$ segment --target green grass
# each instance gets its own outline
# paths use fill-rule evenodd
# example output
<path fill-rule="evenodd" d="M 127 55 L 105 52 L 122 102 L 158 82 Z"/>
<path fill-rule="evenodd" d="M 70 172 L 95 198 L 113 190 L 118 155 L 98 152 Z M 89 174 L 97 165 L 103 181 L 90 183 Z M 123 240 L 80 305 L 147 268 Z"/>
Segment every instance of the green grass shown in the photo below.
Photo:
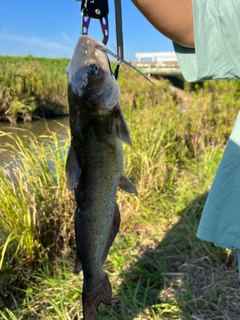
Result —
<path fill-rule="evenodd" d="M 19 119 L 26 121 L 31 120 L 32 116 L 53 116 L 67 114 L 68 112 L 66 92 L 67 82 L 67 78 L 65 73 L 65 69 L 69 61 L 66 59 L 52 59 L 28 57 L 16 57 L 0 56 L 0 119 L 8 120 L 14 122 Z"/>
<path fill-rule="evenodd" d="M 112 306 L 100 306 L 99 318 L 117 320 L 164 319 L 239 319 L 238 298 L 239 294 L 234 253 L 217 248 L 213 244 L 201 241 L 196 238 L 197 227 L 206 198 L 239 108 L 239 100 L 235 97 L 229 97 L 226 92 L 233 92 L 234 84 L 213 83 L 194 93 L 182 112 L 165 81 L 156 82 L 156 87 L 151 86 L 129 70 L 125 69 L 119 79 L 122 95 L 123 110 L 130 128 L 133 147 L 125 146 L 125 165 L 124 174 L 133 181 L 139 192 L 137 197 L 118 190 L 117 197 L 122 220 L 119 234 L 111 248 L 104 267 L 108 274 L 113 290 Z M 44 137 L 31 136 L 26 144 L 14 135 L 9 154 L 11 161 L 0 170 L 0 248 L 0 319 L 82 319 L 81 295 L 82 276 L 73 275 L 75 245 L 73 230 L 73 216 L 75 206 L 72 193 L 67 190 L 65 179 L 65 163 L 70 137 L 59 139 L 54 132 L 48 132 Z M 69 128 L 63 128 L 67 136 Z"/>

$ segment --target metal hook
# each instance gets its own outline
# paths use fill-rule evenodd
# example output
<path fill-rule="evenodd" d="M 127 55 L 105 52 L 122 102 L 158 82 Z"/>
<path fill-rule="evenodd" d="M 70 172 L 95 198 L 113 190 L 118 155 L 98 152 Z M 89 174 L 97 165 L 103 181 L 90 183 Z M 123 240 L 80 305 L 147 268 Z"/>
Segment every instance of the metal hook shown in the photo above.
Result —
<path fill-rule="evenodd" d="M 93 1 L 88 2 L 87 0 L 86 1 L 82 1 L 81 10 L 82 17 L 81 34 L 83 35 L 87 35 L 90 23 L 91 18 L 95 18 L 99 20 L 103 36 L 103 38 L 102 42 L 106 45 L 108 41 L 109 36 L 108 13 L 108 0 L 103 1 L 99 2 L 97 7 L 96 8 L 96 3 Z M 75 0 L 78 1 L 80 0 Z"/>
<path fill-rule="evenodd" d="M 107 16 L 100 19 L 101 30 L 102 28 L 103 39 L 102 41 L 104 45 L 106 45 L 108 41 L 109 35 L 108 22 L 108 18 Z"/>
<path fill-rule="evenodd" d="M 81 33 L 82 35 L 86 35 L 88 34 L 88 30 L 91 18 L 90 17 L 87 13 L 85 9 L 83 7 L 82 12 L 82 24 Z"/>

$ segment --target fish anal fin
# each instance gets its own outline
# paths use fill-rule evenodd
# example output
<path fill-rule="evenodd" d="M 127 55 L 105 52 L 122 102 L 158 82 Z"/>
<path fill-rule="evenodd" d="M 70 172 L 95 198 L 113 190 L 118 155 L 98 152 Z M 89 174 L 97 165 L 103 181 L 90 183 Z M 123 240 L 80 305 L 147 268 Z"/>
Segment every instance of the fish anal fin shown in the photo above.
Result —
<path fill-rule="evenodd" d="M 111 286 L 108 278 L 107 274 L 103 272 L 103 276 L 101 279 L 101 283 L 93 290 L 90 293 L 86 291 L 84 287 L 83 288 L 82 300 L 83 302 L 83 316 L 84 320 L 97 320 L 98 318 L 98 308 L 101 303 L 109 305 L 111 304 L 112 292 Z"/>
<path fill-rule="evenodd" d="M 117 105 L 114 109 L 113 117 L 112 128 L 113 132 L 116 134 L 119 139 L 131 146 L 132 146 L 132 142 L 130 137 L 130 133 L 125 119 L 122 112 L 119 104 L 117 104 Z"/>
<path fill-rule="evenodd" d="M 81 168 L 78 160 L 76 151 L 74 146 L 71 143 L 69 150 L 67 159 L 66 164 L 66 170 L 67 182 L 67 186 L 69 190 L 73 190 L 77 188 L 80 180 L 81 170 Z"/>
<path fill-rule="evenodd" d="M 125 176 L 122 174 L 119 181 L 119 187 L 126 192 L 133 194 L 138 194 L 138 193 L 135 187 L 131 181 Z"/>
<path fill-rule="evenodd" d="M 102 263 L 104 263 L 108 254 L 110 248 L 119 230 L 120 224 L 120 219 L 121 221 L 119 209 L 117 204 L 115 201 L 115 206 L 114 210 L 112 223 L 109 234 L 108 239 L 104 252 L 103 251 Z"/>

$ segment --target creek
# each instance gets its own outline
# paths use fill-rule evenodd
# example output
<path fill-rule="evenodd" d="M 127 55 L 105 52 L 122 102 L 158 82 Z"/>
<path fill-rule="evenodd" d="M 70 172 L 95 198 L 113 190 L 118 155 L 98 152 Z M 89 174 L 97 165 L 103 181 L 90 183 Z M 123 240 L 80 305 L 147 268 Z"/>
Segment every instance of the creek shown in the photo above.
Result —
<path fill-rule="evenodd" d="M 12 134 L 18 136 L 22 141 L 26 141 L 32 134 L 36 136 L 47 135 L 50 130 L 56 133 L 58 137 L 62 138 L 62 137 L 66 136 L 67 129 L 69 126 L 69 120 L 68 116 L 63 117 L 59 117 L 55 119 L 43 119 L 30 122 L 18 122 L 17 124 L 13 124 L 6 122 L 0 122 L 0 167 L 10 160 L 7 150 L 11 148 L 7 146 L 14 141 L 6 135 L 1 135 L 1 132 L 7 134 Z"/>

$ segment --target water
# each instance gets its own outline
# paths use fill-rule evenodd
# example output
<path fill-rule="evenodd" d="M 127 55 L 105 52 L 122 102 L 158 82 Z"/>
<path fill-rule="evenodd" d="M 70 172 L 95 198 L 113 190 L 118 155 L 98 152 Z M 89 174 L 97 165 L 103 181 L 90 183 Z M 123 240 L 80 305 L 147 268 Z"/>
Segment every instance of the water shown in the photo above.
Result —
<path fill-rule="evenodd" d="M 28 137 L 32 134 L 36 136 L 47 135 L 49 130 L 56 132 L 57 136 L 62 137 L 66 136 L 67 128 L 69 128 L 69 117 L 58 117 L 60 118 L 45 120 L 47 119 L 38 120 L 30 122 L 22 123 L 24 122 L 18 122 L 17 124 L 13 124 L 4 122 L 0 122 L 0 131 L 7 133 L 11 133 L 16 135 L 24 141 L 25 140 L 27 141 Z M 13 143 L 12 139 L 8 138 L 5 134 L 5 136 L 0 136 L 0 166 L 9 161 L 9 154 L 4 150 L 8 150 L 7 143 Z"/>

